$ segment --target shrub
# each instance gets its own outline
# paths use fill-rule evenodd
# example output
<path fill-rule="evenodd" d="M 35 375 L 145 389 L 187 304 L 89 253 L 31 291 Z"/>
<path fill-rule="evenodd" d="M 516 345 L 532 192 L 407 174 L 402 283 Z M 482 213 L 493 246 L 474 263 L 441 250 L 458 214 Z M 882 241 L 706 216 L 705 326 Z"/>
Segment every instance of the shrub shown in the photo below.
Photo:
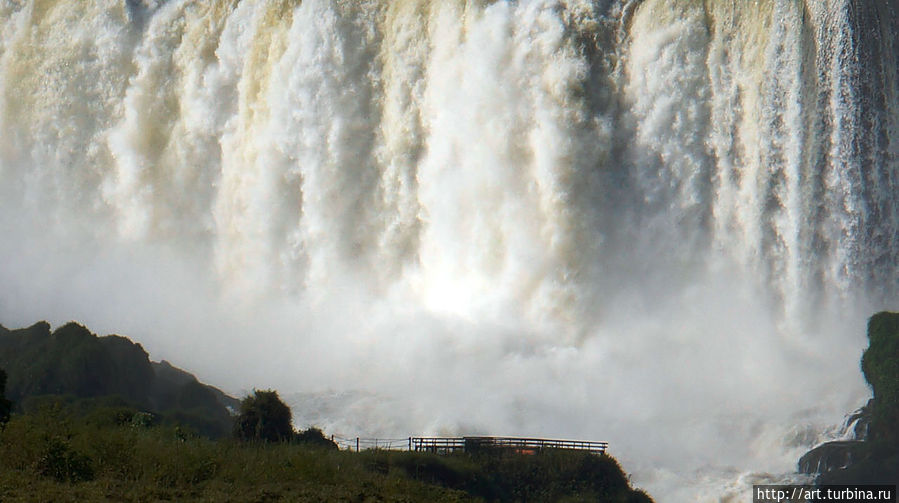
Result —
<path fill-rule="evenodd" d="M 331 440 L 325 437 L 324 433 L 319 428 L 312 427 L 302 432 L 294 433 L 293 439 L 295 443 L 302 444 L 310 447 L 326 449 L 327 450 L 338 450 L 337 444 Z"/>
<path fill-rule="evenodd" d="M 292 417 L 290 408 L 281 401 L 276 391 L 270 390 L 262 391 L 254 389 L 254 395 L 245 397 L 241 402 L 239 415 L 235 418 L 234 431 L 235 437 L 242 440 L 258 440 L 272 442 L 278 442 L 288 440 L 293 436 L 293 430 L 291 425 Z"/>
<path fill-rule="evenodd" d="M 0 428 L 2 430 L 9 421 L 12 407 L 12 403 L 5 398 L 5 389 L 7 378 L 6 373 L 0 368 Z"/>
<path fill-rule="evenodd" d="M 137 412 L 131 417 L 130 424 L 133 428 L 145 429 L 155 425 L 157 421 L 156 415 L 148 412 Z"/>
<path fill-rule="evenodd" d="M 42 476 L 52 478 L 60 482 L 79 482 L 93 480 L 94 474 L 91 459 L 82 453 L 75 450 L 66 442 L 60 439 L 53 438 L 49 440 L 45 449 L 36 465 L 37 472 Z"/>

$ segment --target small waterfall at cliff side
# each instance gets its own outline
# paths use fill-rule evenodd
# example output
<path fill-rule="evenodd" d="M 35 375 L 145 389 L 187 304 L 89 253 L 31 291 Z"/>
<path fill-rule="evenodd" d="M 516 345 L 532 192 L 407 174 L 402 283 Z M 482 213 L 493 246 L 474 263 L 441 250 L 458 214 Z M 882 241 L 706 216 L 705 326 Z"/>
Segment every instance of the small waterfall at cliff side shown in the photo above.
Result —
<path fill-rule="evenodd" d="M 48 318 L 55 323 L 76 319 L 97 330 L 130 334 L 150 351 L 235 391 L 268 386 L 317 396 L 295 415 L 346 434 L 473 433 L 572 437 L 612 441 L 612 451 L 660 501 L 748 500 L 745 485 L 791 469 L 818 431 L 862 403 L 867 393 L 858 370 L 866 315 L 896 306 L 899 281 L 899 12 L 885 1 L 541 0 L 501 1 L 197 0 L 0 0 L 0 321 L 10 327 Z"/>

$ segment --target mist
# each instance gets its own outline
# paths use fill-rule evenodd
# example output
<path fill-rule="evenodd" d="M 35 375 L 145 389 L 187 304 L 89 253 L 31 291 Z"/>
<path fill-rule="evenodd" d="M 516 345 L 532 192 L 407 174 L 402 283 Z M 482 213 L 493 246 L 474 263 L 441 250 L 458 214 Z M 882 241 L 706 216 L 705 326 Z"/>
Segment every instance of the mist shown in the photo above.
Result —
<path fill-rule="evenodd" d="M 895 41 L 862 33 L 891 33 L 898 21 L 879 2 L 757 2 L 752 5 L 648 0 L 641 2 L 217 2 L 170 1 L 69 3 L 0 1 L 0 323 L 12 327 L 77 320 L 99 334 L 122 333 L 141 343 L 154 360 L 165 359 L 238 396 L 255 388 L 275 388 L 291 401 L 296 426 L 317 425 L 336 435 L 390 438 L 434 434 L 522 435 L 610 441 L 610 451 L 658 501 L 747 501 L 751 484 L 790 478 L 800 455 L 821 440 L 837 437 L 843 416 L 863 404 L 869 395 L 858 369 L 867 315 L 892 306 L 899 255 L 899 207 L 895 202 L 897 71 Z"/>

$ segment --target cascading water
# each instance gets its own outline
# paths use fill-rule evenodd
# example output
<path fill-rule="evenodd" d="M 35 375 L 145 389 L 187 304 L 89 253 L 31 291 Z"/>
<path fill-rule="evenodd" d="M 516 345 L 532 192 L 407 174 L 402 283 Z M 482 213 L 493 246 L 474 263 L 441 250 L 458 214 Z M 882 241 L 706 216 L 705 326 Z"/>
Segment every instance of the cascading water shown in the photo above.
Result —
<path fill-rule="evenodd" d="M 236 390 L 273 384 L 284 391 L 355 391 L 341 410 L 296 412 L 348 433 L 475 432 L 604 438 L 661 501 L 737 497 L 763 470 L 789 472 L 816 430 L 865 398 L 856 363 L 864 342 L 860 320 L 899 294 L 899 14 L 889 1 L 535 0 L 531 1 L 119 0 L 84 2 L 1 0 L 0 10 L 0 258 L 0 321 L 8 325 L 76 318 L 99 330 L 121 331 L 140 339 L 155 357 L 171 358 Z"/>

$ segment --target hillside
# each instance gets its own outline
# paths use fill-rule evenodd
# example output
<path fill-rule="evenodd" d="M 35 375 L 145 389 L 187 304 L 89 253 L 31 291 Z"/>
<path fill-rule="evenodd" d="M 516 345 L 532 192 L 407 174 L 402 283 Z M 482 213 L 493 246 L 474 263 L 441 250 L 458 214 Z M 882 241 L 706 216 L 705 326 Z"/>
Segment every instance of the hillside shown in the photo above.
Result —
<path fill-rule="evenodd" d="M 49 324 L 42 322 L 22 330 L 0 329 L 0 368 L 9 371 L 8 397 L 15 401 L 15 412 L 6 426 L 0 425 L 0 501 L 224 501 L 461 502 L 552 501 L 626 503 L 652 503 L 648 495 L 631 487 L 626 474 L 612 456 L 552 449 L 524 454 L 506 448 L 448 455 L 430 453 L 372 450 L 359 452 L 339 451 L 315 429 L 292 435 L 287 442 L 242 441 L 227 435 L 233 423 L 226 407 L 242 410 L 249 397 L 241 403 L 165 362 L 153 363 L 140 345 L 120 336 L 98 337 L 81 325 L 70 323 L 51 332 Z M 309 441 L 309 433 L 316 433 L 322 442 Z"/>
<path fill-rule="evenodd" d="M 52 396 L 71 402 L 88 399 L 116 400 L 125 405 L 156 414 L 161 422 L 185 425 L 206 436 L 214 438 L 231 434 L 231 416 L 229 409 L 237 408 L 238 401 L 217 389 L 199 382 L 196 377 L 165 362 L 152 362 L 143 347 L 122 336 L 114 335 L 99 337 L 78 323 L 69 323 L 53 331 L 47 322 L 39 322 L 27 328 L 10 331 L 0 325 L 0 367 L 8 373 L 6 397 L 14 402 L 17 412 L 33 410 Z"/>

